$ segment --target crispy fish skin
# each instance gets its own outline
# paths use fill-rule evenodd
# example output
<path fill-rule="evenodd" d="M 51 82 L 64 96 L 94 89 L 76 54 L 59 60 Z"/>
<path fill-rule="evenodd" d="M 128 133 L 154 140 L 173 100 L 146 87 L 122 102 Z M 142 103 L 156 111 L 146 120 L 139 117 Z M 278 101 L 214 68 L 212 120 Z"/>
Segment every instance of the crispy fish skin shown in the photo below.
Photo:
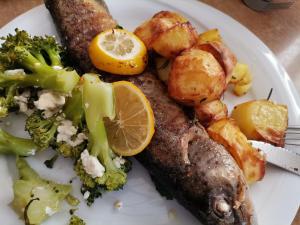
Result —
<path fill-rule="evenodd" d="M 168 96 L 166 87 L 150 72 L 146 72 L 141 75 L 127 78 L 111 76 L 110 81 L 126 79 L 137 85 L 142 90 L 149 100 L 153 109 L 156 123 L 156 132 L 149 146 L 137 158 L 147 169 L 156 182 L 168 188 L 175 198 L 205 224 L 212 225 L 248 225 L 252 224 L 253 209 L 248 197 L 247 186 L 243 174 L 229 153 L 221 146 L 210 139 L 203 127 L 190 121 L 181 108 L 172 100 Z M 45 0 L 46 5 L 52 15 L 55 22 L 69 51 L 73 56 L 83 71 L 88 72 L 93 69 L 88 58 L 86 47 L 95 34 L 109 28 L 114 28 L 116 23 L 111 17 L 103 1 L 81 0 Z M 92 32 L 86 33 L 84 29 L 89 25 L 93 27 Z M 77 11 L 82 10 L 86 12 L 81 14 Z M 73 43 L 82 43 L 80 46 Z M 94 19 L 97 13 L 97 20 Z"/>
<path fill-rule="evenodd" d="M 58 26 L 62 42 L 67 48 L 71 57 L 78 69 L 85 71 L 90 71 L 93 67 L 89 57 L 87 49 L 93 37 L 102 31 L 116 27 L 117 25 L 116 21 L 111 16 L 104 1 L 100 0 L 95 1 L 93 0 L 54 0 L 45 0 L 45 4 L 51 13 L 55 21 Z"/>

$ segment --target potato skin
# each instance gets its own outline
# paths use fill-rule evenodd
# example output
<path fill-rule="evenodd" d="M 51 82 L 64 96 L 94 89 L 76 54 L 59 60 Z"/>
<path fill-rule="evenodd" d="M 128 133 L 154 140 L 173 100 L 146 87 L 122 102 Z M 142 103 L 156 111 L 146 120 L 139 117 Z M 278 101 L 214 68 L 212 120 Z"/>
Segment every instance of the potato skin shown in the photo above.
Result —
<path fill-rule="evenodd" d="M 214 100 L 214 101 L 202 103 L 198 104 L 194 107 L 196 115 L 199 121 L 202 125 L 206 127 L 211 123 L 218 120 L 222 119 L 227 118 L 228 114 L 228 110 L 227 107 L 222 101 L 218 100 Z"/>
<path fill-rule="evenodd" d="M 207 129 L 209 136 L 214 140 L 225 147 L 230 153 L 236 161 L 243 172 L 248 183 L 250 184 L 260 180 L 264 177 L 266 164 L 265 155 L 263 155 L 261 151 L 252 147 L 249 143 L 245 135 L 241 132 L 239 128 L 235 123 L 233 119 L 223 119 L 212 123 Z"/>
<path fill-rule="evenodd" d="M 277 146 L 283 147 L 285 134 L 288 124 L 288 113 L 287 106 L 273 103 L 273 102 L 266 100 L 257 100 L 243 103 L 235 107 L 232 113 L 232 118 L 234 118 L 236 122 L 242 131 L 247 137 L 249 139 L 257 140 L 267 142 Z"/>
<path fill-rule="evenodd" d="M 181 54 L 174 59 L 169 76 L 168 87 L 169 95 L 176 100 L 184 104 L 189 105 L 193 105 L 214 100 L 219 99 L 223 93 L 226 87 L 226 80 L 224 72 L 222 68 L 218 62 L 211 53 L 209 53 L 200 49 L 196 46 L 182 52 Z"/>
<path fill-rule="evenodd" d="M 187 19 L 180 15 L 174 12 L 165 11 L 161 11 L 153 16 L 150 20 L 146 21 L 136 29 L 134 33 L 144 42 L 148 50 L 155 50 L 159 54 L 167 58 L 173 58 L 179 54 L 183 50 L 190 47 L 196 43 L 198 37 L 196 31 L 188 21 Z"/>
<path fill-rule="evenodd" d="M 195 44 L 197 39 L 197 34 L 195 30 L 189 22 L 178 24 L 177 24 L 171 28 L 159 34 L 156 38 L 152 40 L 151 45 L 154 50 L 159 54 L 165 57 L 170 59 L 175 57 L 182 51 L 188 48 L 189 48 Z"/>
<path fill-rule="evenodd" d="M 224 69 L 226 77 L 226 84 L 230 83 L 232 73 L 234 68 L 237 63 L 237 59 L 236 57 L 231 51 L 224 43 L 215 41 L 213 41 L 206 43 L 202 44 L 198 44 L 199 48 L 202 50 L 209 52 L 215 57 L 222 67 Z"/>

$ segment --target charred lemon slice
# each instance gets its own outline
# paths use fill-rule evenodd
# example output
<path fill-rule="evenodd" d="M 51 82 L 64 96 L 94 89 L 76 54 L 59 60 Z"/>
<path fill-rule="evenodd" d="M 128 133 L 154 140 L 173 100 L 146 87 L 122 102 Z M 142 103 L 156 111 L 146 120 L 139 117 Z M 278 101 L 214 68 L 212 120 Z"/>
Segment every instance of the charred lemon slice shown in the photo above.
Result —
<path fill-rule="evenodd" d="M 116 116 L 114 120 L 112 121 L 108 119 L 105 122 L 106 129 L 110 146 L 116 153 L 122 156 L 131 156 L 139 153 L 146 148 L 146 147 L 150 142 L 154 133 L 154 117 L 152 109 L 149 102 L 141 90 L 131 83 L 126 81 L 121 81 L 113 83 L 115 98 L 115 108 Z"/>
<path fill-rule="evenodd" d="M 89 55 L 91 60 L 95 67 L 99 69 L 110 73 L 124 75 L 133 75 L 141 73 L 145 69 L 147 62 L 147 50 L 144 44 L 137 36 L 130 32 L 122 29 L 111 29 L 101 33 L 94 38 L 91 43 L 89 47 Z"/>

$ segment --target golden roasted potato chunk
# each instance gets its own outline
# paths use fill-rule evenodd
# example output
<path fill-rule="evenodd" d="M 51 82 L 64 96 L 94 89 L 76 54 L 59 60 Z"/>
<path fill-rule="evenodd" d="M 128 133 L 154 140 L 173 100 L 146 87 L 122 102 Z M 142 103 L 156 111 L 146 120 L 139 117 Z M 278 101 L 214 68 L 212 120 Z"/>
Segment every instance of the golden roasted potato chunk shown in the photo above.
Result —
<path fill-rule="evenodd" d="M 171 70 L 172 60 L 168 59 L 165 58 L 160 56 L 156 56 L 154 60 L 155 62 L 155 66 L 157 74 L 160 80 L 161 80 L 167 84 L 170 71 Z"/>
<path fill-rule="evenodd" d="M 247 139 L 245 135 L 241 132 L 239 128 L 232 119 L 224 119 L 214 122 L 209 126 L 207 130 L 210 137 L 217 142 L 225 147 L 230 153 L 236 161 L 243 172 L 248 183 L 253 183 L 260 180 L 264 177 L 265 171 L 265 167 L 266 163 L 264 154 L 259 150 L 254 148 L 249 144 Z"/>
<path fill-rule="evenodd" d="M 226 45 L 221 42 L 207 42 L 209 43 L 199 44 L 197 45 L 200 49 L 211 53 L 217 60 L 224 70 L 225 71 L 226 79 L 226 83 L 228 84 L 231 79 L 231 76 L 234 69 L 236 65 L 237 61 L 236 57 Z"/>
<path fill-rule="evenodd" d="M 202 33 L 198 36 L 198 40 L 197 43 L 202 44 L 209 42 L 223 42 L 222 38 L 218 29 L 210 29 L 212 30 L 208 30 Z"/>
<path fill-rule="evenodd" d="M 288 111 L 287 106 L 274 103 L 274 102 L 266 100 L 257 100 L 243 103 L 235 107 L 232 113 L 232 119 L 233 117 L 241 130 L 247 137 L 249 139 L 258 140 L 268 142 L 274 145 L 279 146 L 284 146 L 284 140 L 285 134 L 288 124 Z"/>
<path fill-rule="evenodd" d="M 177 24 L 171 28 L 163 32 L 156 37 L 151 43 L 152 48 L 159 54 L 167 58 L 173 58 L 177 56 L 180 52 L 188 48 L 189 48 L 195 44 L 197 39 L 197 34 L 195 30 L 189 22 L 178 24 Z"/>
<path fill-rule="evenodd" d="M 218 62 L 211 53 L 204 51 L 200 49 L 196 46 L 186 50 L 174 59 L 169 76 L 168 87 L 169 95 L 176 100 L 184 104 L 190 105 L 194 105 L 201 103 L 219 99 L 226 87 L 226 81 L 224 72 L 222 68 Z"/>
<path fill-rule="evenodd" d="M 249 91 L 252 86 L 252 75 L 251 73 L 248 65 L 244 64 L 238 62 L 234 68 L 232 72 L 231 77 L 230 83 L 234 84 L 234 87 L 233 92 L 238 96 L 240 96 L 245 94 Z"/>
<path fill-rule="evenodd" d="M 226 105 L 221 101 L 219 100 L 214 100 L 214 101 L 202 103 L 198 104 L 194 107 L 196 115 L 199 121 L 202 125 L 207 126 L 211 123 L 218 120 L 222 119 L 227 118 L 228 114 L 228 110 Z"/>
<path fill-rule="evenodd" d="M 134 33 L 144 42 L 148 50 L 154 49 L 157 53 L 167 58 L 172 58 L 179 54 L 183 50 L 190 47 L 196 43 L 197 39 L 197 35 L 196 31 L 188 21 L 182 16 L 176 13 L 167 11 L 161 11 L 153 16 L 151 19 L 145 22 L 137 28 Z"/>

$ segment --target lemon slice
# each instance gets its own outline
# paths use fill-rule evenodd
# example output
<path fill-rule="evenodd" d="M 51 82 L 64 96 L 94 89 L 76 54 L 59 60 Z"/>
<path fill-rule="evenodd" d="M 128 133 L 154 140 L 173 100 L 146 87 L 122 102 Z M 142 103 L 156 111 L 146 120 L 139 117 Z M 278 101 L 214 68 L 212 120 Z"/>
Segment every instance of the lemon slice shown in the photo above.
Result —
<path fill-rule="evenodd" d="M 154 133 L 154 115 L 150 103 L 140 89 L 130 82 L 124 81 L 114 82 L 113 84 L 115 96 L 115 104 L 116 118 L 112 121 L 108 119 L 105 120 L 105 124 L 109 143 L 114 152 L 122 156 L 131 156 L 140 153 L 149 144 Z"/>
<path fill-rule="evenodd" d="M 91 60 L 95 67 L 101 70 L 111 73 L 123 75 L 133 75 L 141 73 L 146 68 L 148 58 L 147 54 L 147 50 L 143 42 L 134 34 L 128 31 L 121 29 L 111 29 L 101 33 L 94 38 L 91 43 L 89 47 L 89 55 Z"/>

